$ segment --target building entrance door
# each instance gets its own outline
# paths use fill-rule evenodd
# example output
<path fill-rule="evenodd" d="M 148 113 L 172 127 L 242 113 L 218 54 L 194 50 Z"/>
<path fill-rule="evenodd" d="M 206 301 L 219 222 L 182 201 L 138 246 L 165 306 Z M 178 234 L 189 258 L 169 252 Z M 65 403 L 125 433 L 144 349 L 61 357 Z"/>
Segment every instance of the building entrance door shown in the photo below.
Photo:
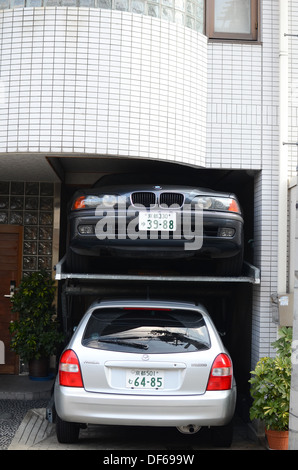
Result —
<path fill-rule="evenodd" d="M 19 363 L 18 358 L 15 353 L 10 350 L 10 338 L 9 327 L 10 321 L 16 319 L 16 315 L 11 313 L 11 294 L 13 287 L 18 285 L 21 277 L 22 263 L 22 251 L 23 227 L 8 225 L 0 225 L 0 374 L 19 374 Z"/>

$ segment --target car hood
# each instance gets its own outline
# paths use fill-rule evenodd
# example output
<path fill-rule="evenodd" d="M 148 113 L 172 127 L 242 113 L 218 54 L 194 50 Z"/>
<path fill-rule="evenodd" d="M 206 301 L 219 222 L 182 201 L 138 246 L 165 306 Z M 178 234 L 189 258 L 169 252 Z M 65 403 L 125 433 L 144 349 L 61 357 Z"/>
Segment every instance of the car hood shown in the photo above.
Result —
<path fill-rule="evenodd" d="M 152 184 L 140 184 L 128 185 L 122 184 L 124 185 L 111 185 L 103 186 L 95 188 L 83 189 L 80 190 L 75 193 L 74 198 L 75 198 L 81 195 L 98 195 L 107 194 L 124 195 L 128 195 L 134 192 L 144 191 L 148 191 L 156 193 L 169 192 L 179 192 L 187 195 L 191 197 L 198 195 L 208 195 L 212 196 L 216 195 L 219 197 L 235 197 L 235 195 L 231 193 L 224 192 L 220 192 L 207 188 L 182 185 L 174 185 Z"/>

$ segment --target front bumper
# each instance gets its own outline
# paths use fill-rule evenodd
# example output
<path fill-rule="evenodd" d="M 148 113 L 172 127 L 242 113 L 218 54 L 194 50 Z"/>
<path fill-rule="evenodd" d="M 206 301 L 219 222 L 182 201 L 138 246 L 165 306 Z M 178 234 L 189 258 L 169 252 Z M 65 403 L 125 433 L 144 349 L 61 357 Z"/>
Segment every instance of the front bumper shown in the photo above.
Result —
<path fill-rule="evenodd" d="M 129 232 L 128 226 L 132 222 L 132 218 L 127 218 L 127 213 L 114 213 L 105 215 L 106 232 L 102 233 L 100 239 L 97 235 L 96 227 L 98 223 L 102 223 L 103 217 L 96 216 L 94 211 L 82 211 L 78 213 L 72 213 L 70 220 L 70 247 L 74 253 L 83 255 L 96 256 L 105 252 L 118 255 L 125 254 L 150 257 L 155 255 L 184 256 L 197 255 L 203 258 L 223 258 L 236 255 L 241 251 L 243 243 L 243 220 L 241 216 L 235 213 L 217 212 L 204 212 L 203 226 L 199 228 L 192 212 L 184 215 L 185 219 L 191 221 L 191 227 L 187 229 L 181 226 L 178 232 L 149 232 L 140 234 L 136 231 L 133 237 Z M 80 233 L 80 226 L 90 226 L 94 227 L 93 233 L 87 234 Z M 233 232 L 233 236 L 221 236 L 222 229 L 229 229 Z"/>
<path fill-rule="evenodd" d="M 58 416 L 64 421 L 88 424 L 139 426 L 169 426 L 173 427 L 186 426 L 190 424 L 202 426 L 219 426 L 227 424 L 232 418 L 234 413 L 236 400 L 236 387 L 226 391 L 214 391 L 195 396 L 145 396 L 113 394 L 107 394 L 87 392 L 82 388 L 71 388 L 60 386 L 56 381 L 55 390 L 55 406 Z"/>

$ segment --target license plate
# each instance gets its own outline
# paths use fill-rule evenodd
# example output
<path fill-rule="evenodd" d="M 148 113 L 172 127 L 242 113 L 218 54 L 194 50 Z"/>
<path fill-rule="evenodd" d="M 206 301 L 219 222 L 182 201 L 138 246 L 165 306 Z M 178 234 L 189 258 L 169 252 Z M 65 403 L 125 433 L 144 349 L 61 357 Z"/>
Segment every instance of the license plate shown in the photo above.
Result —
<path fill-rule="evenodd" d="M 139 230 L 158 231 L 176 231 L 176 212 L 151 211 L 149 212 L 139 212 Z"/>
<path fill-rule="evenodd" d="M 136 389 L 162 389 L 164 386 L 164 372 L 156 370 L 147 370 L 134 369 L 126 371 L 126 387 Z"/>

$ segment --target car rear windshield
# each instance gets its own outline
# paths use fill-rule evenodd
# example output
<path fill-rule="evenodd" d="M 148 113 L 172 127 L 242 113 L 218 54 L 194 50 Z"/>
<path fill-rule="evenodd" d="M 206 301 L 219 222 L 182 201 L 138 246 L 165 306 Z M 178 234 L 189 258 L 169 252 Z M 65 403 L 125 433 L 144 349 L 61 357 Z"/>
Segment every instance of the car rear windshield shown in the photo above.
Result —
<path fill-rule="evenodd" d="M 210 349 L 210 340 L 206 324 L 203 317 L 199 312 L 179 309 L 125 309 L 119 308 L 111 309 L 98 309 L 93 312 L 86 327 L 82 341 L 83 346 L 91 348 L 122 352 L 133 352 L 144 351 L 151 354 L 158 353 L 184 353 Z"/>

